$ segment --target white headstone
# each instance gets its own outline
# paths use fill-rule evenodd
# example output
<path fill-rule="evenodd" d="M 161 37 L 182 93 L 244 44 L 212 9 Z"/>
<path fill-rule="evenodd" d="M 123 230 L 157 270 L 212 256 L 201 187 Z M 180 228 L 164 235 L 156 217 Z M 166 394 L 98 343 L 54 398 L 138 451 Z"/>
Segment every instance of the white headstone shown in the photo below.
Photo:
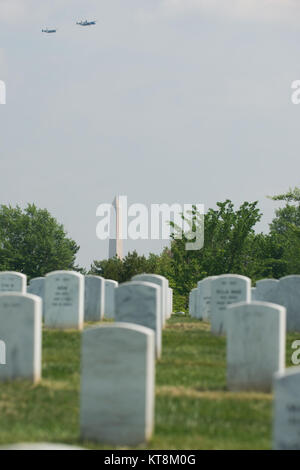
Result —
<path fill-rule="evenodd" d="M 273 432 L 273 448 L 276 450 L 300 450 L 300 367 L 291 367 L 284 372 L 276 374 L 274 378 L 274 409 Z"/>
<path fill-rule="evenodd" d="M 166 321 L 169 317 L 170 316 L 168 312 L 168 280 L 164 277 L 159 275 L 153 274 L 149 274 L 143 273 L 145 274 L 140 274 L 133 277 L 132 280 L 135 281 L 141 281 L 153 283 L 159 285 L 161 289 L 161 305 L 162 325 L 164 326 Z"/>
<path fill-rule="evenodd" d="M 55 271 L 46 275 L 45 286 L 45 326 L 50 328 L 63 329 L 76 329 L 80 330 L 83 328 L 84 314 L 84 276 L 78 272 L 68 271 Z"/>
<path fill-rule="evenodd" d="M 42 302 L 40 298 L 31 294 L 9 293 L 2 293 L 0 296 L 0 340 L 4 342 L 5 346 L 5 365 L 0 365 L 0 381 L 5 381 L 17 379 L 26 379 L 35 383 L 38 382 L 41 376 L 41 354 L 42 332 L 42 317 L 41 308 Z"/>
<path fill-rule="evenodd" d="M 123 322 L 137 324 L 151 329 L 155 332 L 156 356 L 159 359 L 161 355 L 161 350 L 162 336 L 161 332 L 162 328 L 161 322 L 160 303 L 160 287 L 156 284 L 139 281 L 131 281 L 120 285 L 115 291 L 115 320 L 118 322 Z"/>
<path fill-rule="evenodd" d="M 94 322 L 101 321 L 104 317 L 105 295 L 105 280 L 103 277 L 92 275 L 86 275 L 85 278 L 85 294 L 84 313 L 84 317 L 85 321 L 90 321 Z"/>
<path fill-rule="evenodd" d="M 224 274 L 226 275 L 221 275 L 212 281 L 211 314 L 211 330 L 213 334 L 221 335 L 226 333 L 226 320 L 227 308 L 230 304 L 242 302 L 249 302 L 251 298 L 251 281 L 248 277 L 232 274 Z"/>
<path fill-rule="evenodd" d="M 251 290 L 251 301 L 255 301 L 257 300 L 256 295 L 256 287 L 252 287 Z"/>
<path fill-rule="evenodd" d="M 16 272 L 10 271 L 2 271 L 4 272 L 0 272 L 0 292 L 17 292 L 25 294 L 26 293 L 27 281 L 27 276 L 24 274 Z"/>
<path fill-rule="evenodd" d="M 115 290 L 118 286 L 118 282 L 117 281 L 105 279 L 105 301 L 104 314 L 105 318 L 109 319 L 113 319 L 115 316 Z"/>
<path fill-rule="evenodd" d="M 169 296 L 168 294 L 169 306 L 169 314 L 172 315 L 173 311 L 173 289 L 169 287 L 168 290 L 168 292 Z"/>
<path fill-rule="evenodd" d="M 197 283 L 197 303 L 196 301 L 197 316 L 205 321 L 209 321 L 211 314 L 211 300 L 212 290 L 211 292 L 212 281 L 218 277 L 216 276 L 210 276 L 205 278 Z"/>
<path fill-rule="evenodd" d="M 277 303 L 286 307 L 287 313 L 287 331 L 296 332 L 300 332 L 300 275 L 292 275 L 281 278 L 278 285 Z"/>
<path fill-rule="evenodd" d="M 154 337 L 153 330 L 137 325 L 122 323 L 114 323 L 88 329 L 83 332 L 82 349 L 80 408 L 80 422 L 81 436 L 85 440 L 120 446 L 134 446 L 145 442 L 151 437 L 154 421 L 154 394 L 155 372 Z"/>
<path fill-rule="evenodd" d="M 30 280 L 30 284 L 27 288 L 27 293 L 39 296 L 42 300 L 42 314 L 44 310 L 44 301 L 45 281 L 45 277 L 38 277 Z"/>
<path fill-rule="evenodd" d="M 227 319 L 227 385 L 230 390 L 252 390 L 268 392 L 272 389 L 273 374 L 278 371 L 283 371 L 285 366 L 285 342 L 286 320 L 286 312 L 284 307 L 274 304 L 263 302 L 252 302 L 232 305 L 228 308 L 226 313 Z"/>
<path fill-rule="evenodd" d="M 196 306 L 197 292 L 197 288 L 193 288 L 195 289 L 192 289 L 189 295 L 189 313 L 191 317 L 196 318 Z"/>
<path fill-rule="evenodd" d="M 279 281 L 275 279 L 263 279 L 256 282 L 256 287 L 255 296 L 257 301 L 261 301 L 274 303 L 278 303 L 278 295 Z"/>

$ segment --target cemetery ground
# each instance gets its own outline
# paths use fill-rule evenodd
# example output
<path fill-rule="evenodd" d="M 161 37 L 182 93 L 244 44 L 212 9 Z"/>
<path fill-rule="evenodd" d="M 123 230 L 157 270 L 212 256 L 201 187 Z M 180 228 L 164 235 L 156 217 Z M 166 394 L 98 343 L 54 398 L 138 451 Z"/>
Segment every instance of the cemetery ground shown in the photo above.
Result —
<path fill-rule="evenodd" d="M 249 392 L 227 392 L 226 387 L 226 338 L 213 336 L 210 332 L 210 325 L 185 315 L 173 315 L 163 332 L 163 356 L 156 364 L 156 395 L 155 430 L 151 442 L 137 449 L 271 449 L 272 415 L 272 394 Z M 22 381 L 0 384 L 0 445 L 18 442 L 59 442 L 94 449 L 114 449 L 110 446 L 106 446 L 80 441 L 79 436 L 80 337 L 80 333 L 76 331 L 58 331 L 43 329 L 43 364 L 42 381 L 35 385 Z M 299 338 L 299 334 L 287 334 L 286 361 L 287 367 L 291 366 L 292 342 Z"/>

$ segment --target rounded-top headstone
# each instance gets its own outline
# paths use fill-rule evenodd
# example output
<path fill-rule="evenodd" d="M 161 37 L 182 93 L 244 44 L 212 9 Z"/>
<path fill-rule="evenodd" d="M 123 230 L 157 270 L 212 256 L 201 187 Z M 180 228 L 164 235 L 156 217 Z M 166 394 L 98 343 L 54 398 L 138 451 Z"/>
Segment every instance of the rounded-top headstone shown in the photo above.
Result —
<path fill-rule="evenodd" d="M 134 446 L 146 442 L 151 436 L 154 423 L 154 392 L 155 372 L 154 333 L 151 329 L 137 325 L 126 323 L 113 323 L 87 329 L 83 332 L 82 343 L 80 413 L 80 427 L 82 439 L 105 444 L 124 446 Z"/>
<path fill-rule="evenodd" d="M 46 275 L 45 288 L 45 326 L 50 328 L 65 329 L 76 329 L 80 330 L 83 328 L 84 314 L 84 276 L 78 272 L 72 271 L 55 271 Z"/>
<path fill-rule="evenodd" d="M 115 290 L 115 320 L 118 322 L 124 322 L 136 324 L 150 328 L 155 332 L 156 353 L 156 357 L 160 359 L 161 353 L 161 344 L 162 340 L 161 331 L 162 329 L 160 307 L 161 309 L 160 298 L 160 286 L 152 283 L 140 281 L 131 281 L 129 282 L 123 283 Z"/>
<path fill-rule="evenodd" d="M 105 301 L 104 314 L 105 318 L 110 319 L 114 319 L 115 315 L 115 290 L 118 286 L 119 285 L 117 281 L 108 279 L 105 279 Z"/>
<path fill-rule="evenodd" d="M 292 367 L 283 372 L 275 374 L 274 381 L 274 409 L 273 432 L 273 448 L 276 450 L 300 450 L 300 367 Z"/>
<path fill-rule="evenodd" d="M 105 279 L 102 277 L 94 275 L 85 275 L 85 292 L 84 313 L 84 317 L 85 321 L 92 321 L 96 322 L 102 320 L 104 316 L 105 296 Z"/>
<path fill-rule="evenodd" d="M 136 275 L 132 277 L 132 281 L 143 281 L 153 283 L 159 285 L 161 288 L 161 307 L 162 325 L 165 325 L 166 320 L 170 317 L 168 310 L 168 293 L 167 291 L 169 286 L 168 279 L 163 276 L 154 274 L 143 273 L 143 274 Z"/>
<path fill-rule="evenodd" d="M 35 383 L 40 380 L 41 374 L 42 314 L 41 310 L 42 302 L 40 297 L 30 294 L 24 294 L 12 292 L 0 293 L 0 339 L 5 346 L 5 359 L 0 367 L 0 381 L 5 381 L 17 379 L 24 379 L 29 380 Z"/>
<path fill-rule="evenodd" d="M 210 276 L 205 278 L 197 283 L 197 297 L 196 302 L 197 318 L 207 321 L 210 319 L 211 313 L 211 299 L 212 291 L 211 289 L 212 285 L 212 281 L 218 277 L 216 276 Z"/>
<path fill-rule="evenodd" d="M 17 272 L 11 271 L 3 271 L 1 272 L 0 273 L 0 292 L 17 292 L 25 294 L 26 293 L 27 281 L 27 277 L 25 274 Z"/>
<path fill-rule="evenodd" d="M 284 307 L 274 304 L 263 302 L 242 302 L 242 303 L 230 305 L 227 309 L 227 382 L 229 390 L 253 390 L 267 392 L 271 391 L 273 376 L 276 371 L 283 371 L 285 366 L 285 343 L 286 321 L 286 312 Z"/>
<path fill-rule="evenodd" d="M 277 303 L 286 307 L 287 311 L 287 330 L 293 332 L 300 332 L 300 275 L 292 275 L 281 278 L 279 281 L 278 286 Z"/>
<path fill-rule="evenodd" d="M 211 314 L 211 330 L 213 334 L 220 335 L 226 334 L 226 321 L 227 307 L 234 303 L 245 302 L 249 302 L 251 298 L 251 280 L 247 277 L 234 274 L 224 274 L 226 275 L 221 275 L 212 281 Z"/>

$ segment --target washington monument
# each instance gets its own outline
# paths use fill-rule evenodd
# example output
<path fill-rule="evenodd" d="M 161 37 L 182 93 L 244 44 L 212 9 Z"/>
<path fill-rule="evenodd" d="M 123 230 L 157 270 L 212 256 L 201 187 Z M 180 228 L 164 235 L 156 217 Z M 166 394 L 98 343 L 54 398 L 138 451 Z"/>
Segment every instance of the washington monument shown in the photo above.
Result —
<path fill-rule="evenodd" d="M 113 208 L 113 212 L 115 215 L 115 229 L 116 237 L 110 237 L 109 242 L 109 258 L 117 257 L 122 260 L 123 258 L 123 251 L 122 228 L 122 212 L 119 201 L 119 196 L 116 196 L 112 204 Z"/>

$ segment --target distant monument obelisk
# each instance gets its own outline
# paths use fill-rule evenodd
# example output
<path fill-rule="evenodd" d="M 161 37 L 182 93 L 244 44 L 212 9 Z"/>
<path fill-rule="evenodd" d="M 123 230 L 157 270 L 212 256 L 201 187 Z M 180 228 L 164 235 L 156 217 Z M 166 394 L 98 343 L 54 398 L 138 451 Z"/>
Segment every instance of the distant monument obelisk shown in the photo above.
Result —
<path fill-rule="evenodd" d="M 112 204 L 113 208 L 113 212 L 115 215 L 115 230 L 116 236 L 109 239 L 109 258 L 117 257 L 122 260 L 123 258 L 123 254 L 122 231 L 122 213 L 119 201 L 119 196 L 116 196 Z"/>

